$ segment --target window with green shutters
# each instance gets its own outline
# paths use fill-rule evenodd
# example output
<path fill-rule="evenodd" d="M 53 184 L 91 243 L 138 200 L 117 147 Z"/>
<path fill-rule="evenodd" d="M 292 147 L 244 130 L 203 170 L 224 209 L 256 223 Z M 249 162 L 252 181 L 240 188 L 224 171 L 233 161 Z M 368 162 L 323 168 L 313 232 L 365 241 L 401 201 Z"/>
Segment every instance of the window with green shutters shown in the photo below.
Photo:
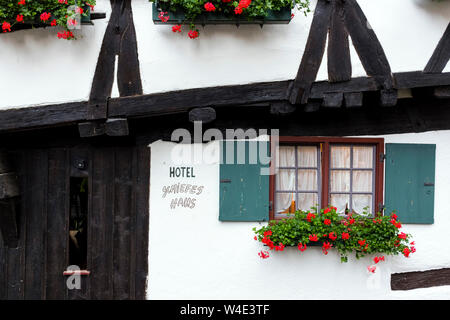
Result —
<path fill-rule="evenodd" d="M 386 214 L 390 213 L 395 210 L 401 223 L 430 224 L 434 223 L 434 193 L 435 171 L 435 158 L 436 146 L 433 144 L 406 144 L 386 143 L 385 176 L 385 209 Z"/>

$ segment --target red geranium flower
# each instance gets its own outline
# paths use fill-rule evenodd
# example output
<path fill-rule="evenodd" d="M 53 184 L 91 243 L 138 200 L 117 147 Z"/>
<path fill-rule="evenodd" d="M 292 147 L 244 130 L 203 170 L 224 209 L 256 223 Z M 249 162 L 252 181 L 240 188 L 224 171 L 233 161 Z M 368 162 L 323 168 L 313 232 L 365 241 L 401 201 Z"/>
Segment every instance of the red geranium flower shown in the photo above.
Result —
<path fill-rule="evenodd" d="M 308 211 L 307 217 L 306 217 L 308 222 L 311 222 L 311 219 L 315 218 L 316 216 L 313 214 L 309 212 Z"/>
<path fill-rule="evenodd" d="M 280 242 L 278 246 L 275 246 L 275 251 L 283 251 L 285 247 L 281 242 Z"/>
<path fill-rule="evenodd" d="M 52 19 L 51 26 L 56 26 L 57 25 L 57 21 L 55 18 L 53 21 Z"/>
<path fill-rule="evenodd" d="M 242 14 L 242 8 L 239 6 L 237 6 L 234 10 L 234 11 L 236 15 L 241 14 Z"/>
<path fill-rule="evenodd" d="M 25 1 L 27 0 L 20 0 L 18 3 L 18 5 L 25 5 Z"/>
<path fill-rule="evenodd" d="M 175 32 L 181 32 L 181 27 L 183 26 L 179 25 L 176 25 L 172 27 L 172 31 Z"/>
<path fill-rule="evenodd" d="M 330 225 L 331 224 L 331 220 L 329 219 L 325 219 L 324 222 L 325 225 Z"/>
<path fill-rule="evenodd" d="M 309 240 L 312 241 L 318 241 L 318 238 L 316 234 L 312 234 L 310 235 L 309 236 Z"/>
<path fill-rule="evenodd" d="M 272 231 L 270 230 L 266 231 L 263 233 L 264 238 L 265 237 L 272 235 Z"/>
<path fill-rule="evenodd" d="M 348 240 L 350 236 L 349 233 L 345 232 L 343 232 L 341 237 L 342 237 L 343 240 Z"/>
<path fill-rule="evenodd" d="M 261 251 L 257 254 L 263 259 L 265 259 L 269 257 L 269 253 L 266 251 Z"/>
<path fill-rule="evenodd" d="M 240 0 L 239 3 L 239 5 L 238 6 L 242 8 L 246 8 L 251 4 L 251 0 Z"/>
<path fill-rule="evenodd" d="M 18 22 L 20 22 L 24 23 L 23 18 L 24 16 L 20 14 L 18 14 L 16 18 L 17 23 Z"/>
<path fill-rule="evenodd" d="M 335 232 L 330 232 L 328 236 L 332 241 L 336 240 L 337 238 L 337 236 L 333 233 Z"/>
<path fill-rule="evenodd" d="M 204 6 L 205 10 L 209 12 L 214 11 L 216 10 L 215 6 L 210 2 L 208 2 L 204 4 Z"/>
<path fill-rule="evenodd" d="M 324 214 L 326 214 L 330 212 L 332 210 L 330 208 L 326 208 L 324 211 Z"/>
<path fill-rule="evenodd" d="M 307 248 L 306 244 L 302 245 L 304 244 L 300 243 L 298 245 L 298 249 L 302 252 L 306 250 Z"/>
<path fill-rule="evenodd" d="M 48 21 L 51 16 L 51 13 L 44 12 L 44 14 L 43 12 L 40 16 L 40 19 L 44 22 Z"/>
<path fill-rule="evenodd" d="M 358 244 L 361 246 L 365 245 L 365 241 L 367 240 L 358 240 Z"/>
<path fill-rule="evenodd" d="M 348 221 L 350 225 L 354 223 L 355 221 L 355 219 L 354 218 L 350 218 L 352 219 L 348 219 L 350 220 Z"/>
<path fill-rule="evenodd" d="M 406 234 L 402 232 L 398 235 L 398 238 L 402 239 L 406 239 L 407 238 L 407 234 Z"/>
<path fill-rule="evenodd" d="M 169 12 L 165 12 L 161 11 L 160 13 L 159 11 L 158 18 L 164 23 L 168 21 L 170 17 L 168 16 L 164 16 Z"/>
<path fill-rule="evenodd" d="M 332 246 L 333 245 L 328 242 L 324 242 L 322 248 L 323 253 L 326 255 L 327 255 L 328 251 Z"/>
<path fill-rule="evenodd" d="M 376 264 L 381 261 L 385 261 L 385 257 L 383 256 L 379 257 L 374 257 L 374 259 L 373 259 L 375 264 Z"/>
<path fill-rule="evenodd" d="M 369 272 L 374 273 L 375 273 L 376 269 L 376 266 L 368 266 L 367 268 Z"/>
<path fill-rule="evenodd" d="M 2 24 L 2 28 L 3 32 L 11 32 L 11 27 L 10 23 L 9 23 L 5 21 Z"/>
<path fill-rule="evenodd" d="M 408 258 L 410 253 L 411 253 L 410 249 L 407 247 L 406 246 L 403 250 L 403 253 L 406 258 Z"/>

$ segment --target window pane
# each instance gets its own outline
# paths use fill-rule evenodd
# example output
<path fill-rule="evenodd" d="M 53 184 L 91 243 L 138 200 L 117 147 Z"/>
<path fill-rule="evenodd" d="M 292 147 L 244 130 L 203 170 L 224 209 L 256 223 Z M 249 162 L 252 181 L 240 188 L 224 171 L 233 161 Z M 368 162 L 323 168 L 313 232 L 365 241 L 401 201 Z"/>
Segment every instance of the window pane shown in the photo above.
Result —
<path fill-rule="evenodd" d="M 369 147 L 365 146 L 354 146 L 353 149 L 353 168 L 373 168 L 373 163 L 374 147 L 370 146 Z"/>
<path fill-rule="evenodd" d="M 350 196 L 347 194 L 331 194 L 330 199 L 330 203 L 331 205 L 336 207 L 337 208 L 337 212 L 341 213 L 345 213 L 345 209 L 350 207 L 349 203 L 350 201 Z"/>
<path fill-rule="evenodd" d="M 371 213 L 372 211 L 372 195 L 353 195 L 352 198 L 352 210 L 358 213 L 362 213 L 363 212 L 365 207 L 369 207 L 368 211 L 366 212 Z"/>
<path fill-rule="evenodd" d="M 348 146 L 331 146 L 330 148 L 331 164 L 331 168 L 350 168 L 350 147 Z"/>
<path fill-rule="evenodd" d="M 302 170 L 298 170 L 298 191 L 314 191 L 318 190 L 317 181 L 318 180 L 317 175 L 317 170 L 309 169 L 300 169 Z"/>
<path fill-rule="evenodd" d="M 293 169 L 279 169 L 277 174 L 276 177 L 276 190 L 285 191 L 295 191 L 295 170 Z"/>
<path fill-rule="evenodd" d="M 314 193 L 299 193 L 298 196 L 298 209 L 302 210 L 307 211 L 311 209 L 311 207 L 317 207 L 318 205 L 318 194 Z"/>
<path fill-rule="evenodd" d="M 294 213 L 296 209 L 295 208 L 295 194 L 293 193 L 276 193 L 275 200 L 275 209 L 277 214 L 290 213 Z"/>
<path fill-rule="evenodd" d="M 317 157 L 318 155 L 316 146 L 301 146 L 297 147 L 297 153 L 298 167 L 317 167 Z"/>
<path fill-rule="evenodd" d="M 285 146 L 280 146 L 279 149 L 279 167 L 295 167 L 295 147 Z"/>
<path fill-rule="evenodd" d="M 330 179 L 330 191 L 333 192 L 350 192 L 350 171 L 348 170 L 331 170 Z"/>
<path fill-rule="evenodd" d="M 352 191 L 355 192 L 372 192 L 372 171 L 367 171 L 354 170 L 353 172 Z"/>

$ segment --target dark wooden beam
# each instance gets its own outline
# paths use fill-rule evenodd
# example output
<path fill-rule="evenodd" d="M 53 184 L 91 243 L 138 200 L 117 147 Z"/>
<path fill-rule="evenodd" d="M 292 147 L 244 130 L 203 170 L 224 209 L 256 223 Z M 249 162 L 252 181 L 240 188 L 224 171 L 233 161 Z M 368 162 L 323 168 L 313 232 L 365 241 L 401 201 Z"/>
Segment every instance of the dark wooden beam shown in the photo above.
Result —
<path fill-rule="evenodd" d="M 450 22 L 443 36 L 440 40 L 435 50 L 434 51 L 432 56 L 428 62 L 424 70 L 425 73 L 441 73 L 444 69 L 448 63 L 450 59 Z"/>
<path fill-rule="evenodd" d="M 394 75 L 397 89 L 408 89 L 428 87 L 445 86 L 450 85 L 450 72 L 433 74 L 434 73 L 426 73 L 419 71 L 414 72 L 409 72 L 395 73 Z"/>
<path fill-rule="evenodd" d="M 126 118 L 117 118 L 111 119 L 112 118 L 108 119 L 107 120 L 105 124 L 105 131 L 106 135 L 111 136 L 126 136 L 130 133 L 129 132 L 128 122 Z"/>
<path fill-rule="evenodd" d="M 324 93 L 323 98 L 323 107 L 336 108 L 337 108 L 341 107 L 343 100 L 343 94 L 342 92 L 339 92 L 335 93 Z"/>
<path fill-rule="evenodd" d="M 391 275 L 391 290 L 410 290 L 420 288 L 426 288 L 433 287 L 437 286 L 450 285 L 450 268 L 444 268 L 440 269 L 431 270 L 423 271 L 411 272 L 399 273 L 395 273 Z"/>
<path fill-rule="evenodd" d="M 282 81 L 278 82 L 258 83 L 253 84 L 192 89 L 128 97 L 114 98 L 109 101 L 109 116 L 113 117 L 118 116 L 134 117 L 147 116 L 153 116 L 187 112 L 192 108 L 209 107 L 213 106 L 214 108 L 237 105 L 253 104 L 263 102 L 267 102 L 285 100 L 289 81 Z"/>
<path fill-rule="evenodd" d="M 349 108 L 358 107 L 362 107 L 363 105 L 363 93 L 361 92 L 347 92 L 349 93 L 344 93 L 344 95 L 345 107 Z"/>
<path fill-rule="evenodd" d="M 443 98 L 447 99 L 450 98 L 450 86 L 443 86 L 441 87 L 437 87 L 434 89 L 434 93 L 433 93 L 435 97 L 439 98 Z"/>
<path fill-rule="evenodd" d="M 270 104 L 270 113 L 276 115 L 286 115 L 290 114 L 296 110 L 296 106 L 294 105 L 293 105 L 287 101 L 276 101 Z"/>
<path fill-rule="evenodd" d="M 88 105 L 88 120 L 106 119 L 108 116 L 108 101 L 111 94 L 116 73 L 117 75 L 117 83 L 120 96 L 142 95 L 142 91 L 136 37 L 130 0 L 111 0 L 112 13 L 105 33 L 99 55 L 92 85 Z M 116 71 L 115 69 L 116 55 L 118 58 L 118 66 Z"/>
<path fill-rule="evenodd" d="M 238 108 L 251 107 L 267 110 L 284 101 L 286 109 L 310 112 L 319 109 L 325 94 L 338 93 L 348 94 L 355 93 L 378 93 L 382 88 L 373 77 L 360 77 L 343 82 L 331 83 L 327 81 L 316 82 L 311 86 L 310 101 L 302 107 L 298 108 L 287 101 L 287 93 L 293 81 L 281 81 L 192 89 L 134 96 L 113 98 L 109 100 L 108 117 L 113 118 L 130 118 L 151 117 L 188 112 L 194 108 L 214 107 L 216 111 L 223 108 Z M 0 132 L 11 132 L 71 125 L 85 122 L 89 119 L 87 115 L 87 101 L 37 106 L 15 109 L 0 110 Z M 428 74 L 418 71 L 412 72 L 394 73 L 395 89 L 406 89 L 429 88 L 450 86 L 450 73 Z M 429 97 L 434 97 L 432 89 Z M 395 101 L 395 95 L 393 95 L 391 101 Z M 441 93 L 441 99 L 445 97 Z"/>
<path fill-rule="evenodd" d="M 189 111 L 189 121 L 192 122 L 200 121 L 203 123 L 209 123 L 215 120 L 216 118 L 216 110 L 210 107 L 204 107 L 202 108 L 195 108 Z"/>
<path fill-rule="evenodd" d="M 303 104 L 307 103 L 309 96 L 309 92 L 312 84 L 316 79 L 320 66 L 322 62 L 325 50 L 327 38 L 333 6 L 331 0 L 318 0 L 306 45 L 302 59 L 293 85 L 290 89 L 289 100 L 291 104 Z"/>
<path fill-rule="evenodd" d="M 394 85 L 391 73 L 391 69 L 389 63 L 382 47 L 374 31 L 371 27 L 366 17 L 358 4 L 355 0 L 346 0 L 344 3 L 344 9 L 345 25 L 348 32 L 352 39 L 353 44 L 364 68 L 368 76 L 372 77 L 385 89 L 392 89 Z"/>
<path fill-rule="evenodd" d="M 328 78 L 329 82 L 338 82 L 351 80 L 352 72 L 352 68 L 349 43 L 349 36 L 344 23 L 344 18 L 343 3 L 340 1 L 333 1 L 333 9 L 329 31 L 328 42 L 328 57 L 327 61 L 328 71 Z"/>

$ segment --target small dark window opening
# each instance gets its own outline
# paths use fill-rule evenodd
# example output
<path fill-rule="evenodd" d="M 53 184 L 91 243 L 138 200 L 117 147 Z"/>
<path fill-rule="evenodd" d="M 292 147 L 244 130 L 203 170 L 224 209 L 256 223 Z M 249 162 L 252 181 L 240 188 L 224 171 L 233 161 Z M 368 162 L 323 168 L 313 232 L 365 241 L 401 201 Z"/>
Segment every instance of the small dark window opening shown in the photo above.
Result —
<path fill-rule="evenodd" d="M 69 232 L 69 265 L 77 265 L 82 270 L 87 270 L 87 236 L 88 226 L 87 222 L 88 212 L 88 178 L 70 177 L 70 209 Z"/>

